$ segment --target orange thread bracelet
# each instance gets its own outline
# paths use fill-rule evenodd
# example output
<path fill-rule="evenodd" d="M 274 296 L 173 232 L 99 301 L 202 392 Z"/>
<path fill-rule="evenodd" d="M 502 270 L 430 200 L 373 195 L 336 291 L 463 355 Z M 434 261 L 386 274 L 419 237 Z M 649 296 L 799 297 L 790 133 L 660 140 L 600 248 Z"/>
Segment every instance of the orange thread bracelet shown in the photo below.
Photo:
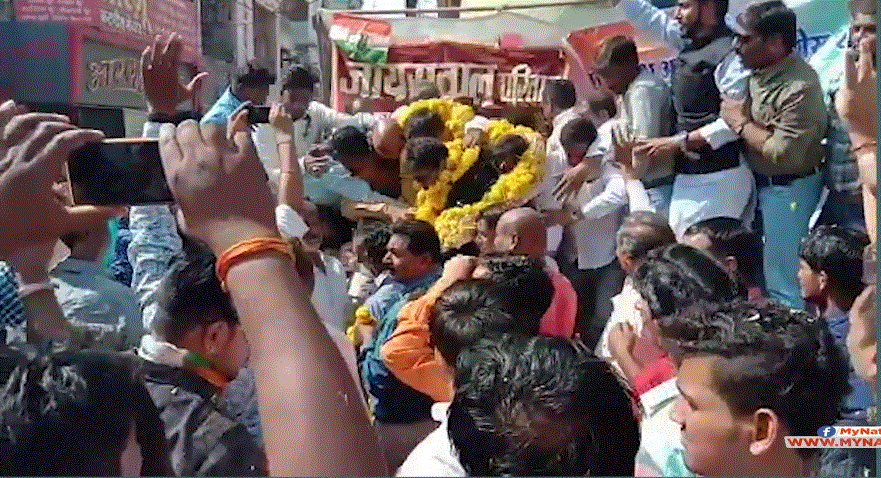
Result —
<path fill-rule="evenodd" d="M 231 267 L 239 262 L 248 258 L 265 252 L 272 251 L 283 253 L 295 261 L 295 256 L 291 245 L 281 239 L 268 237 L 264 238 L 255 238 L 243 241 L 232 246 L 225 251 L 220 257 L 217 262 L 216 271 L 217 277 L 224 289 L 226 288 L 226 278 Z"/>

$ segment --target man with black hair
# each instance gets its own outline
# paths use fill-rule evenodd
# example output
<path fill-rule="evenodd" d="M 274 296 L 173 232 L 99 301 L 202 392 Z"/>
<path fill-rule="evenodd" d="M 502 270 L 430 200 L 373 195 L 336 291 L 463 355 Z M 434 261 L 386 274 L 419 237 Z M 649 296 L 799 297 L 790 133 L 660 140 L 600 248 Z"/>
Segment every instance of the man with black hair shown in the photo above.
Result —
<path fill-rule="evenodd" d="M 353 126 L 343 126 L 335 131 L 328 142 L 329 154 L 322 172 L 318 175 L 310 173 L 307 165 L 314 158 L 306 152 L 300 158 L 300 166 L 305 173 L 302 178 L 305 197 L 318 206 L 327 206 L 338 211 L 342 201 L 347 200 L 365 203 L 389 203 L 395 200 L 373 190 L 364 177 L 369 177 L 375 166 L 371 148 L 365 133 Z"/>
<path fill-rule="evenodd" d="M 576 329 L 588 346 L 595 347 L 611 314 L 612 308 L 611 298 L 619 293 L 623 284 L 624 275 L 615 256 L 615 234 L 622 220 L 628 201 L 625 181 L 620 169 L 614 163 L 614 153 L 604 146 L 604 138 L 598 137 L 597 130 L 587 118 L 580 117 L 566 124 L 562 131 L 561 138 L 568 167 L 575 167 L 588 161 L 596 164 L 600 174 L 597 179 L 580 186 L 574 197 L 561 200 L 543 198 L 543 210 L 560 210 L 558 223 L 564 226 L 562 245 L 557 252 L 557 262 L 578 294 L 579 312 Z"/>
<path fill-rule="evenodd" d="M 175 474 L 182 476 L 263 476 L 268 472 L 265 454 L 245 427 L 217 405 L 228 383 L 234 379 L 246 364 L 249 355 L 247 342 L 228 294 L 224 292 L 216 275 L 214 255 L 204 249 L 190 248 L 185 259 L 172 267 L 163 280 L 160 301 L 166 320 L 157 326 L 157 333 L 144 337 L 138 352 L 144 360 L 145 384 L 163 420 L 171 452 L 171 460 Z"/>
<path fill-rule="evenodd" d="M 634 39 L 619 35 L 607 38 L 603 41 L 596 59 L 596 71 L 608 88 L 615 94 L 621 96 L 623 107 L 623 123 L 634 139 L 647 140 L 668 136 L 671 132 L 672 101 L 670 89 L 665 82 L 647 69 L 641 69 Z M 636 178 L 641 180 L 657 213 L 667 216 L 674 182 L 673 158 L 656 158 L 650 161 L 643 155 L 638 154 L 630 158 L 615 158 L 619 161 L 632 162 Z"/>
<path fill-rule="evenodd" d="M 446 362 L 435 354 L 435 346 L 431 336 L 431 322 L 435 320 L 439 299 L 458 283 L 476 279 L 485 280 L 491 291 L 493 302 L 512 318 L 512 327 L 521 333 L 532 335 L 542 333 L 543 318 L 551 306 L 554 293 L 553 285 L 541 263 L 524 256 L 497 256 L 478 258 L 457 255 L 446 262 L 440 279 L 422 296 L 406 304 L 398 315 L 398 325 L 393 334 L 383 347 L 382 358 L 388 367 L 400 381 L 429 396 L 436 402 L 449 402 L 452 398 L 451 383 Z M 529 301 L 520 300 L 527 296 L 531 297 Z"/>
<path fill-rule="evenodd" d="M 574 109 L 577 101 L 577 95 L 573 81 L 566 79 L 549 80 L 545 87 L 542 105 L 542 111 L 552 130 L 547 142 L 546 148 L 547 156 L 561 149 L 560 134 L 562 127 L 577 114 Z"/>
<path fill-rule="evenodd" d="M 743 98 L 746 92 L 749 73 L 732 47 L 732 30 L 738 26 L 729 11 L 736 13 L 736 5 L 747 0 L 678 0 L 672 17 L 646 0 L 611 0 L 637 31 L 652 40 L 661 41 L 679 53 L 671 82 L 675 122 L 672 135 L 636 143 L 635 155 L 646 156 L 650 162 L 673 161 L 676 175 L 673 185 L 669 215 L 673 230 L 679 238 L 688 226 L 707 217 L 726 216 L 751 221 L 753 212 L 751 202 L 753 179 L 748 167 L 741 159 L 737 134 L 719 117 L 721 98 Z"/>
<path fill-rule="evenodd" d="M 234 84 L 228 87 L 202 119 L 204 123 L 210 122 L 225 125 L 229 120 L 231 113 L 237 109 L 243 102 L 249 102 L 254 105 L 265 105 L 269 92 L 269 87 L 276 83 L 276 77 L 265 68 L 249 63 L 237 76 Z"/>
<path fill-rule="evenodd" d="M 737 300 L 729 302 L 699 304 L 684 312 L 669 317 L 661 322 L 662 335 L 672 342 L 678 367 L 677 386 L 681 394 L 670 417 L 680 425 L 685 462 L 690 471 L 705 476 L 814 476 L 818 472 L 817 449 L 788 449 L 783 441 L 785 436 L 815 436 L 820 428 L 834 423 L 840 406 L 848 391 L 846 359 L 823 324 L 807 314 L 772 302 L 756 305 Z"/>
<path fill-rule="evenodd" d="M 417 137 L 407 141 L 406 148 L 405 167 L 412 171 L 413 179 L 425 189 L 429 188 L 438 180 L 439 174 L 446 166 L 446 161 L 449 153 L 447 147 L 439 139 L 432 137 Z"/>
<path fill-rule="evenodd" d="M 850 325 L 848 315 L 856 298 L 865 287 L 861 279 L 863 269 L 862 252 L 869 243 L 868 235 L 860 231 L 836 226 L 818 226 L 803 241 L 800 254 L 800 266 L 798 275 L 803 297 L 808 307 L 808 311 L 823 318 L 829 331 L 843 352 L 847 352 L 846 341 Z M 872 395 L 865 382 L 852 371 L 849 377 L 852 390 L 842 408 L 842 418 L 853 420 L 865 420 L 865 411 L 872 403 Z"/>
<path fill-rule="evenodd" d="M 857 301 L 864 289 L 863 277 L 863 251 L 869 243 L 867 235 L 860 231 L 837 226 L 817 226 L 802 243 L 799 276 L 803 296 L 810 310 L 823 318 L 829 331 L 845 355 L 849 357 L 848 337 L 851 326 L 862 327 L 859 307 L 865 306 Z M 852 359 L 849 377 L 851 391 L 842 406 L 836 425 L 843 426 L 873 425 L 875 420 L 868 416 L 873 405 L 875 395 L 868 385 L 865 378 L 861 378 Z M 853 449 L 828 449 L 823 451 L 821 471 L 823 475 L 845 476 L 855 476 L 851 469 L 841 467 L 865 466 L 874 468 L 874 453 L 869 450 Z M 851 323 L 851 318 L 856 319 L 856 324 Z M 870 270 L 873 277 L 876 271 Z"/>
<path fill-rule="evenodd" d="M 426 137 L 442 139 L 445 132 L 445 127 L 444 122 L 438 113 L 427 109 L 425 110 L 416 112 L 410 116 L 404 126 L 405 139 L 410 140 L 414 138 Z"/>
<path fill-rule="evenodd" d="M 138 375 L 139 360 L 126 354 L 110 354 L 91 351 L 69 351 L 48 355 L 34 354 L 34 350 L 19 350 L 7 349 L 0 353 L 0 387 L 5 391 L 0 420 L 4 431 L 0 454 L 0 474 L 7 476 L 51 476 L 57 474 L 76 476 L 170 476 L 176 471 L 171 468 L 163 426 L 157 410 Z"/>
<path fill-rule="evenodd" d="M 768 296 L 792 307 L 804 308 L 796 277 L 799 264 L 794 252 L 808 229 L 810 219 L 818 204 L 822 183 L 822 175 L 819 169 L 824 150 L 821 142 L 827 130 L 828 117 L 817 73 L 802 59 L 796 48 L 796 14 L 780 0 L 773 0 L 752 5 L 737 19 L 742 30 L 737 37 L 737 50 L 745 65 L 753 70 L 746 101 L 724 100 L 721 109 L 721 115 L 728 124 L 745 142 L 748 161 L 756 174 L 756 183 L 764 237 L 764 274 Z"/>
<path fill-rule="evenodd" d="M 763 294 L 758 284 L 760 278 L 756 275 L 761 273 L 761 247 L 755 234 L 751 231 L 738 219 L 726 217 L 717 217 L 703 220 L 691 226 L 685 232 L 681 242 L 705 252 L 714 257 L 734 275 L 748 300 L 753 301 L 759 300 Z"/>
<path fill-rule="evenodd" d="M 581 342 L 547 337 L 528 337 L 512 334 L 497 338 L 485 339 L 458 354 L 456 372 L 456 393 L 445 421 L 415 449 L 399 472 L 399 476 L 588 476 L 632 476 L 639 434 L 626 392 L 606 363 L 593 357 Z M 604 424 L 614 424 L 615 433 L 602 433 Z"/>
<path fill-rule="evenodd" d="M 376 420 L 375 426 L 390 469 L 395 469 L 401 464 L 413 447 L 431 431 L 434 422 L 430 418 L 432 398 L 398 380 L 383 360 L 382 349 L 397 327 L 399 311 L 411 299 L 411 295 L 423 293 L 442 275 L 440 240 L 431 224 L 420 221 L 410 221 L 393 226 L 384 261 L 389 267 L 396 282 L 381 288 L 366 302 L 366 307 L 376 322 L 374 336 L 365 336 L 358 357 L 358 364 L 365 387 L 375 400 L 373 412 Z"/>
<path fill-rule="evenodd" d="M 334 129 L 349 125 L 357 127 L 363 131 L 369 131 L 376 120 L 374 115 L 362 113 L 353 116 L 336 111 L 325 105 L 313 100 L 318 78 L 305 66 L 298 65 L 293 67 L 285 77 L 281 86 L 281 103 L 294 121 L 291 133 L 298 154 L 304 155 L 327 134 Z"/>

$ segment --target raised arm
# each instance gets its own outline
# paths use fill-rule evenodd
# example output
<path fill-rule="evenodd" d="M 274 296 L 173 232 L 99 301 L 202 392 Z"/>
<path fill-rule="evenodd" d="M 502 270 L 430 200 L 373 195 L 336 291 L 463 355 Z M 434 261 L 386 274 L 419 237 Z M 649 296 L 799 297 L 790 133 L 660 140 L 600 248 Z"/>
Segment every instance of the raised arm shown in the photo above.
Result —
<path fill-rule="evenodd" d="M 684 47 L 681 28 L 679 24 L 664 12 L 645 0 L 612 0 L 612 4 L 617 6 L 618 10 L 639 33 L 654 41 L 660 41 L 665 43 L 674 50 L 681 51 Z"/>

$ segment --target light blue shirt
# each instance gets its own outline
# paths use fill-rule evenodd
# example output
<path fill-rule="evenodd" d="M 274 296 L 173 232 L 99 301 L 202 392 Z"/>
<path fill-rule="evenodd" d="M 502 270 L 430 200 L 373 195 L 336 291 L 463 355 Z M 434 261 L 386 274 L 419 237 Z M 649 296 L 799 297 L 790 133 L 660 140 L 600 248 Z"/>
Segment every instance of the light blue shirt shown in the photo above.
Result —
<path fill-rule="evenodd" d="M 101 326 L 108 332 L 122 335 L 119 345 L 123 347 L 133 347 L 138 344 L 143 333 L 141 310 L 136 295 L 130 288 L 107 277 L 106 271 L 99 262 L 86 261 L 73 258 L 68 258 L 60 263 L 51 271 L 50 275 L 56 297 L 66 318 L 70 321 Z"/>
<path fill-rule="evenodd" d="M 317 205 L 333 206 L 338 208 L 342 200 L 346 199 L 357 202 L 393 202 L 394 200 L 373 190 L 367 182 L 360 178 L 352 175 L 348 169 L 337 161 L 331 159 L 326 172 L 321 177 L 316 177 L 308 173 L 304 163 L 306 158 L 300 157 L 300 168 L 303 172 L 304 194 L 312 202 Z"/>
<path fill-rule="evenodd" d="M 227 88 L 201 120 L 201 124 L 209 123 L 213 123 L 221 125 L 227 125 L 230 115 L 244 102 L 236 97 L 232 92 L 231 88 Z"/>

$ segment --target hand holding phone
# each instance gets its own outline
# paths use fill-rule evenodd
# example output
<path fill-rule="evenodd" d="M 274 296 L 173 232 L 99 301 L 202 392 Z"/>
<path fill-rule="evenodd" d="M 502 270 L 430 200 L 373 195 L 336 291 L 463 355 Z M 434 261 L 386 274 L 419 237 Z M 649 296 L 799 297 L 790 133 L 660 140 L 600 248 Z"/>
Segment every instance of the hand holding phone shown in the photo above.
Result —
<path fill-rule="evenodd" d="M 68 162 L 68 171 L 74 203 L 96 205 L 129 205 L 169 203 L 174 201 L 166 181 L 159 153 L 158 138 L 117 138 L 107 139 L 100 143 L 91 143 L 73 152 Z"/>

